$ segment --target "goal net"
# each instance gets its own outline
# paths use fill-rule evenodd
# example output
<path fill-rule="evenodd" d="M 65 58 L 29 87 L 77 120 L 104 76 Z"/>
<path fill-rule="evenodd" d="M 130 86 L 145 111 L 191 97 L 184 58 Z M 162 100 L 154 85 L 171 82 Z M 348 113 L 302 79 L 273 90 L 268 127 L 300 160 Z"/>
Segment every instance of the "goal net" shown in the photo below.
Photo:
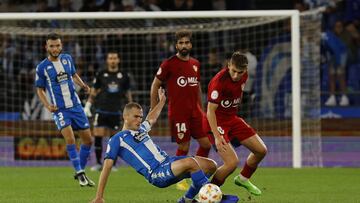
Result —
<path fill-rule="evenodd" d="M 36 65 L 48 55 L 44 48 L 46 35 L 50 32 L 57 32 L 62 35 L 63 53 L 71 54 L 76 64 L 78 74 L 90 85 L 95 73 L 105 67 L 105 58 L 107 51 L 115 50 L 120 54 L 121 62 L 120 70 L 128 72 L 131 76 L 131 84 L 134 100 L 143 105 L 145 112 L 149 110 L 150 86 L 161 61 L 176 53 L 173 33 L 179 29 L 190 29 L 193 33 L 193 49 L 191 54 L 200 61 L 201 82 L 205 101 L 207 85 L 213 75 L 221 69 L 232 52 L 238 50 L 245 52 L 249 59 L 249 79 L 239 113 L 258 133 L 264 140 L 268 148 L 268 154 L 261 166 L 281 167 L 322 166 L 321 160 L 319 66 L 320 14 L 316 12 L 300 15 L 300 24 L 295 24 L 298 14 L 294 11 L 246 11 L 242 12 L 220 11 L 213 12 L 89 13 L 50 13 L 0 14 L 0 128 L 0 166 L 45 166 L 68 165 L 64 141 L 54 124 L 51 116 L 41 104 L 35 92 L 34 82 Z M 159 145 L 171 154 L 175 154 L 174 144 L 170 142 L 166 109 L 164 109 L 158 123 L 153 129 L 152 134 Z M 243 146 L 236 150 L 243 161 L 248 152 Z M 85 103 L 87 96 L 79 89 L 80 99 Z M 211 157 L 219 161 L 218 156 L 212 151 Z M 193 141 L 191 150 L 197 145 Z M 300 38 L 296 30 L 300 28 Z"/>

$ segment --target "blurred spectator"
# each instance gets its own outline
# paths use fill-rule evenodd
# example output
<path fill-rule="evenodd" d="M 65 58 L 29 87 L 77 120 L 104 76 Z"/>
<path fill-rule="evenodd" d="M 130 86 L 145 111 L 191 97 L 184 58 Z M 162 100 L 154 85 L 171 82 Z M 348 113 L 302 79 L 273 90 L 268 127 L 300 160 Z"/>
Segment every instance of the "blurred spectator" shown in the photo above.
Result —
<path fill-rule="evenodd" d="M 214 10 L 226 10 L 226 4 L 225 0 L 213 0 L 213 4 L 212 6 Z"/>
<path fill-rule="evenodd" d="M 99 9 L 96 3 L 98 1 L 96 0 L 87 0 L 80 9 L 81 12 L 92 12 L 99 11 Z"/>
<path fill-rule="evenodd" d="M 300 0 L 298 0 L 294 2 L 294 9 L 298 10 L 299 12 L 303 12 L 309 9 L 308 3 L 307 5 L 304 1 Z"/>
<path fill-rule="evenodd" d="M 142 8 L 146 11 L 161 11 L 161 9 L 158 5 L 158 0 L 144 0 L 143 3 Z"/>
<path fill-rule="evenodd" d="M 72 6 L 72 1 L 70 0 L 59 0 L 57 7 L 55 8 L 55 12 L 73 12 L 75 11 Z"/>
<path fill-rule="evenodd" d="M 35 12 L 52 12 L 55 10 L 52 8 L 48 7 L 47 0 L 37 0 L 36 3 Z"/>
<path fill-rule="evenodd" d="M 335 35 L 339 37 L 339 38 L 345 45 L 347 49 L 348 58 L 347 63 L 347 65 L 353 64 L 357 62 L 357 56 L 358 48 L 356 40 L 351 34 L 348 30 L 344 29 L 344 24 L 342 21 L 338 20 L 335 24 L 334 27 L 334 31 Z"/>
<path fill-rule="evenodd" d="M 339 103 L 341 107 L 342 106 L 349 106 L 349 100 L 346 94 L 346 83 L 345 76 L 347 56 L 347 48 L 340 38 L 335 34 L 334 30 L 330 30 L 323 33 L 322 39 L 328 64 L 329 78 L 330 96 L 325 103 L 326 106 L 336 106 L 337 104 L 335 93 L 336 89 L 336 84 L 338 80 L 339 84 L 340 92 L 342 95 Z"/>
<path fill-rule="evenodd" d="M 175 11 L 179 11 L 192 10 L 193 5 L 193 1 L 191 0 L 172 0 L 168 1 L 163 1 L 162 6 L 163 4 L 164 9 L 163 10 Z"/>
<path fill-rule="evenodd" d="M 346 0 L 345 3 L 345 16 L 346 28 L 350 33 L 355 40 L 358 45 L 360 44 L 360 35 L 359 31 L 360 27 L 360 0 Z"/>
<path fill-rule="evenodd" d="M 144 11 L 144 9 L 138 6 L 135 0 L 122 0 L 122 5 L 123 11 Z"/>
<path fill-rule="evenodd" d="M 203 93 L 206 93 L 207 91 L 207 86 L 215 74 L 220 71 L 223 66 L 222 65 L 219 60 L 219 54 L 217 50 L 217 48 L 211 48 L 208 54 L 208 57 L 207 62 L 203 68 L 202 67 L 201 72 L 202 76 L 200 77 L 204 80 L 201 83 L 201 85 Z"/>

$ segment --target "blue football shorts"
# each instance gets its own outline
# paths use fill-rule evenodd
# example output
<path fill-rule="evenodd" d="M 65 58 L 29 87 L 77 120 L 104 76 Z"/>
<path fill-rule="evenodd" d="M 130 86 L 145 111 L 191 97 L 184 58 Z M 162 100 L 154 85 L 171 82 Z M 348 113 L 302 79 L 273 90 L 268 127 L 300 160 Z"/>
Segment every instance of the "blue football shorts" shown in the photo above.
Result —
<path fill-rule="evenodd" d="M 189 178 L 191 173 L 183 174 L 180 176 L 174 176 L 173 171 L 172 173 L 171 166 L 172 162 L 186 158 L 190 157 L 188 156 L 172 156 L 174 157 L 169 157 L 160 165 L 155 169 L 152 172 L 148 180 L 150 183 L 157 187 L 162 188 L 167 187 L 176 183 L 180 181 L 185 178 Z"/>
<path fill-rule="evenodd" d="M 53 113 L 53 118 L 58 129 L 59 130 L 60 130 L 70 125 L 73 129 L 74 130 L 84 130 L 90 128 L 89 122 L 81 105 L 76 105 L 76 106 L 69 108 L 65 109 L 61 109 Z"/>

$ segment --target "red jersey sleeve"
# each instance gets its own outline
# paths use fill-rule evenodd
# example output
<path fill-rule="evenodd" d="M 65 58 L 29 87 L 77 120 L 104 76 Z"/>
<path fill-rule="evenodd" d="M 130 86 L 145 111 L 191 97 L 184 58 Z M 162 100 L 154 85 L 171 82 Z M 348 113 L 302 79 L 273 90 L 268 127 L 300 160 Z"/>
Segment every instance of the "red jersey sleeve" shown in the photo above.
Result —
<path fill-rule="evenodd" d="M 222 94 L 221 96 L 222 89 L 220 84 L 218 80 L 213 80 L 209 83 L 208 90 L 208 97 L 207 95 L 208 102 L 219 104 L 220 103 L 222 99 Z"/>
<path fill-rule="evenodd" d="M 166 61 L 163 61 L 158 70 L 156 76 L 158 79 L 164 82 L 165 81 L 167 81 L 170 76 L 170 68 L 168 60 L 164 60 Z"/>
<path fill-rule="evenodd" d="M 200 71 L 200 65 L 201 65 L 199 61 L 196 60 L 196 65 L 198 68 L 197 75 L 198 81 L 201 81 L 201 77 L 199 76 L 201 76 Z"/>

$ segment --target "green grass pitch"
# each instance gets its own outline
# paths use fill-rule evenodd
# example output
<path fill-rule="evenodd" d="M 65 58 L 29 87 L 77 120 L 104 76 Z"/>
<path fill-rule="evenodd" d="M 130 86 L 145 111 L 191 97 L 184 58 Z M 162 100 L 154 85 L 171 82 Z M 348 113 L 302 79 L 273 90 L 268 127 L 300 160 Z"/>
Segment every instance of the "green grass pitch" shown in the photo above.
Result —
<path fill-rule="evenodd" d="M 321 169 L 315 168 L 296 169 L 274 168 L 260 168 L 253 178 L 253 182 L 262 189 L 264 195 L 257 197 L 249 195 L 245 190 L 234 185 L 232 180 L 238 170 L 230 177 L 222 188 L 223 192 L 229 194 L 237 194 L 240 198 L 239 202 L 256 203 L 279 203 L 283 202 L 294 203 L 345 203 L 360 202 L 360 169 L 356 168 L 325 168 Z M 0 170 L 0 203 L 75 203 L 88 202 L 95 196 L 96 188 L 81 188 L 73 178 L 73 172 L 70 167 L 56 167 L 44 168 L 40 167 L 24 168 L 1 167 Z M 123 167 L 117 172 L 111 172 L 105 194 L 105 199 L 107 203 L 130 203 L 151 202 L 158 203 L 175 202 L 184 192 L 176 190 L 174 185 L 163 189 L 157 188 L 147 183 L 144 178 L 136 173 L 133 169 L 127 167 Z M 87 172 L 88 176 L 92 178 L 96 183 L 98 181 L 99 172 Z"/>

